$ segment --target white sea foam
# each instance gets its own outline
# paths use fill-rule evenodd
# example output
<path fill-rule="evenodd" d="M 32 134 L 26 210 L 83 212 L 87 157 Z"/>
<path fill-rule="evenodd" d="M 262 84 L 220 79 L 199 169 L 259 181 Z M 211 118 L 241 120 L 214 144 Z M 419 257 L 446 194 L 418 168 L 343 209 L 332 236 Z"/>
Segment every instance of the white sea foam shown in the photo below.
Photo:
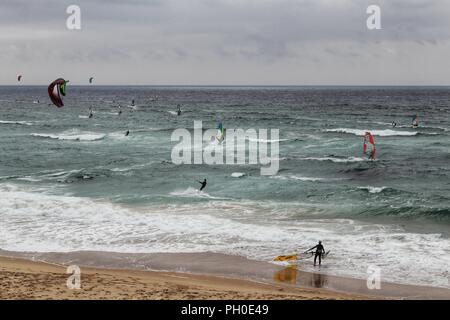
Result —
<path fill-rule="evenodd" d="M 366 187 L 359 187 L 359 189 L 365 190 L 369 192 L 370 193 L 380 193 L 388 187 L 378 187 L 368 186 Z"/>
<path fill-rule="evenodd" d="M 290 139 L 259 139 L 247 138 L 247 140 L 251 142 L 266 143 L 274 143 L 278 142 L 289 141 Z"/>
<path fill-rule="evenodd" d="M 450 263 L 449 252 L 450 240 L 438 234 L 422 234 L 405 232 L 399 225 L 375 224 L 347 219 L 272 219 L 282 214 L 280 206 L 262 201 L 254 202 L 219 201 L 177 205 L 157 205 L 145 208 L 134 208 L 117 205 L 107 201 L 48 194 L 10 185 L 0 184 L 0 248 L 6 250 L 48 252 L 63 252 L 81 250 L 148 253 L 153 252 L 214 252 L 240 255 L 264 261 L 271 261 L 275 256 L 301 248 L 308 248 L 320 238 L 327 249 L 332 249 L 326 268 L 327 273 L 365 278 L 368 265 L 376 265 L 383 269 L 383 281 L 450 287 L 446 276 Z M 301 214 L 305 208 L 293 207 L 285 208 L 289 214 Z M 196 189 L 180 191 L 179 194 L 196 194 Z M 314 271 L 312 264 L 303 264 L 302 269 Z"/>
<path fill-rule="evenodd" d="M 283 180 L 291 179 L 296 180 L 310 182 L 320 181 L 325 180 L 325 178 L 313 177 L 308 177 L 293 175 L 286 176 L 280 175 L 276 175 L 278 176 L 271 176 L 270 178 L 278 179 Z"/>
<path fill-rule="evenodd" d="M 234 172 L 230 175 L 233 177 L 238 178 L 243 177 L 247 174 L 240 172 Z"/>
<path fill-rule="evenodd" d="M 74 130 L 68 130 L 58 134 L 36 133 L 32 133 L 29 135 L 36 137 L 54 139 L 60 140 L 79 141 L 97 141 L 103 139 L 105 136 L 105 134 L 93 132 Z"/>
<path fill-rule="evenodd" d="M 183 190 L 176 190 L 170 193 L 170 195 L 174 196 L 192 198 L 202 198 L 213 199 L 224 200 L 225 198 L 216 197 L 212 196 L 207 193 L 203 191 L 199 191 L 199 190 L 192 187 L 188 187 L 187 189 Z"/>
<path fill-rule="evenodd" d="M 33 125 L 33 122 L 25 121 L 16 121 L 4 120 L 0 120 L 0 124 L 5 124 L 22 125 L 26 125 L 30 126 Z"/>
<path fill-rule="evenodd" d="M 324 131 L 329 132 L 333 132 L 342 133 L 353 134 L 359 136 L 364 136 L 366 132 L 370 132 L 375 136 L 413 136 L 418 134 L 418 132 L 416 131 L 401 131 L 388 129 L 382 130 L 367 130 L 355 129 L 341 128 L 338 128 L 334 129 L 328 129 Z"/>
<path fill-rule="evenodd" d="M 354 162 L 373 161 L 368 159 L 359 157 L 338 158 L 336 158 L 338 157 L 307 157 L 303 158 L 298 158 L 301 160 L 306 160 L 325 161 L 331 161 L 337 163 L 349 163 Z"/>

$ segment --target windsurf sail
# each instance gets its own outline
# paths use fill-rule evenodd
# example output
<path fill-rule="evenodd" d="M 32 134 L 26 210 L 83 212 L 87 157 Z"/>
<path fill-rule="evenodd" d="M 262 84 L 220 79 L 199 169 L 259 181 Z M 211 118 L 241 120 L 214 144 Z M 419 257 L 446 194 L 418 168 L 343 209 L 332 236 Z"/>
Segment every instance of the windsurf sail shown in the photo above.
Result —
<path fill-rule="evenodd" d="M 274 257 L 274 261 L 284 261 L 297 260 L 298 256 L 298 255 L 294 254 L 296 255 L 285 255 L 279 256 L 275 258 Z"/>
<path fill-rule="evenodd" d="M 224 130 L 222 122 L 220 122 L 217 127 L 217 129 L 216 140 L 219 144 L 223 142 L 225 137 L 224 132 Z"/>
<path fill-rule="evenodd" d="M 282 261 L 286 261 L 299 260 L 311 258 L 314 254 L 313 252 L 310 252 L 306 253 L 299 254 L 285 255 L 281 255 L 276 257 L 273 261 L 278 261 L 278 262 Z"/>
<path fill-rule="evenodd" d="M 376 149 L 373 135 L 369 132 L 367 131 L 365 134 L 364 138 L 363 149 L 364 154 L 368 153 L 367 152 L 367 145 L 370 144 L 371 146 L 371 152 L 369 156 L 370 159 L 375 160 L 376 153 Z"/>
<path fill-rule="evenodd" d="M 70 81 L 67 81 L 62 78 L 59 78 L 54 81 L 48 86 L 48 94 L 53 104 L 60 108 L 64 106 L 63 98 L 66 94 L 66 84 Z"/>

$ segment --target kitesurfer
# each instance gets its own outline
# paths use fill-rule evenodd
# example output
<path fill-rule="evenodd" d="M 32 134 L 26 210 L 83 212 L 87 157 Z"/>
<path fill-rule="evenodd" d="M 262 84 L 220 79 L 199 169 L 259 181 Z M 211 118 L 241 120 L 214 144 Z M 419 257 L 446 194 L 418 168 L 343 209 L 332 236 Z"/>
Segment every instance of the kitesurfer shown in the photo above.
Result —
<path fill-rule="evenodd" d="M 178 103 L 177 108 L 178 106 L 177 115 L 180 116 L 181 114 L 181 107 Z"/>
<path fill-rule="evenodd" d="M 314 260 L 314 266 L 316 266 L 316 261 L 318 257 L 319 259 L 319 266 L 321 266 L 321 259 L 323 254 L 325 254 L 325 250 L 323 246 L 321 241 L 319 241 L 318 245 L 315 246 L 307 250 L 305 253 L 307 253 L 315 249 L 314 255 L 315 253 Z"/>
<path fill-rule="evenodd" d="M 203 182 L 197 181 L 201 184 L 201 188 L 198 190 L 201 191 L 205 188 L 207 183 L 206 179 L 205 178 Z"/>
<path fill-rule="evenodd" d="M 119 104 L 118 110 L 119 108 L 118 115 L 120 115 L 122 114 L 121 106 Z"/>
<path fill-rule="evenodd" d="M 392 123 L 392 127 L 394 128 L 398 125 L 397 124 L 394 120 Z"/>
<path fill-rule="evenodd" d="M 129 131 L 128 129 L 125 134 L 125 136 L 128 136 L 130 132 Z"/>
<path fill-rule="evenodd" d="M 92 107 L 90 107 L 89 112 L 89 116 L 87 117 L 92 118 L 93 116 L 93 114 Z"/>

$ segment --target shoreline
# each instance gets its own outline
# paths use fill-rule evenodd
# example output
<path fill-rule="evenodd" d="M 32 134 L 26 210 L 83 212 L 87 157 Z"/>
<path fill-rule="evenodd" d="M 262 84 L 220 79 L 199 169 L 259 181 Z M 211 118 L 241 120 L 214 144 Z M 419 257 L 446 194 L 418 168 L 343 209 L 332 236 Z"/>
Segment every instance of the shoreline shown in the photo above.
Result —
<path fill-rule="evenodd" d="M 65 266 L 38 261 L 33 261 L 22 258 L 12 257 L 0 257 L 0 300 L 95 300 L 99 299 L 116 300 L 276 300 L 321 300 L 338 299 L 353 300 L 368 299 L 368 297 L 316 289 L 302 289 L 238 279 L 214 276 L 158 271 L 145 271 L 125 269 L 113 269 L 82 267 L 81 289 L 68 289 L 66 283 L 69 276 L 66 272 Z"/>
<path fill-rule="evenodd" d="M 382 282 L 380 290 L 368 290 L 365 280 L 328 275 L 320 272 L 312 273 L 285 266 L 251 260 L 242 257 L 212 253 L 168 253 L 134 254 L 107 252 L 83 251 L 64 253 L 48 253 L 14 252 L 0 250 L 0 276 L 13 273 L 15 278 L 25 270 L 32 270 L 33 277 L 39 278 L 39 272 L 46 273 L 50 270 L 59 274 L 56 278 L 65 279 L 59 286 L 66 290 L 65 282 L 67 278 L 66 269 L 67 265 L 79 265 L 83 274 L 88 275 L 91 283 L 103 283 L 105 277 L 127 282 L 127 296 L 116 289 L 110 298 L 117 299 L 323 299 L 450 299 L 450 290 L 445 288 L 408 285 Z M 102 295 L 103 289 L 99 288 L 95 293 L 78 293 L 71 298 L 108 299 L 108 295 Z M 184 294 L 175 290 L 163 289 L 167 286 L 187 286 Z M 53 299 L 59 296 L 52 296 L 51 291 L 44 296 L 34 298 Z M 154 292 L 156 282 L 157 292 L 163 290 L 165 294 L 149 294 L 148 289 Z M 20 280 L 17 292 L 22 292 L 24 288 Z M 136 284 L 128 279 L 138 276 Z M 11 292 L 4 286 L 3 281 L 1 285 L 4 292 Z M 145 283 L 151 280 L 152 285 L 146 287 Z M 204 292 L 214 291 L 212 297 Z M 9 258 L 8 269 L 3 268 Z M 7 299 L 15 299 L 12 293 Z M 97 275 L 99 279 L 95 279 L 91 275 Z M 234 285 L 241 289 L 236 291 Z M 39 290 L 46 292 L 45 287 Z"/>

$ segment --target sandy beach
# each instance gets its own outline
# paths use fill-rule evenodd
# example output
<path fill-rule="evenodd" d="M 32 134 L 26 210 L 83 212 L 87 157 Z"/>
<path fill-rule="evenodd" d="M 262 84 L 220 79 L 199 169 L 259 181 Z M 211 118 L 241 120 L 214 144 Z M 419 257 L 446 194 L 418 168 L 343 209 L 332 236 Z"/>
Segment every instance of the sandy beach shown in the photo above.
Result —
<path fill-rule="evenodd" d="M 61 265 L 31 261 L 19 258 L 0 257 L 0 299 L 14 300 L 19 299 L 130 299 L 134 300 L 149 299 L 235 299 L 239 300 L 250 299 L 281 299 L 285 300 L 314 299 L 368 299 L 368 296 L 340 293 L 319 289 L 303 289 L 278 285 L 266 284 L 249 281 L 211 276 L 196 275 L 181 273 L 107 269 L 93 268 L 82 268 L 81 283 L 81 289 L 68 289 L 66 282 L 70 275 L 66 273 L 66 267 Z"/>

